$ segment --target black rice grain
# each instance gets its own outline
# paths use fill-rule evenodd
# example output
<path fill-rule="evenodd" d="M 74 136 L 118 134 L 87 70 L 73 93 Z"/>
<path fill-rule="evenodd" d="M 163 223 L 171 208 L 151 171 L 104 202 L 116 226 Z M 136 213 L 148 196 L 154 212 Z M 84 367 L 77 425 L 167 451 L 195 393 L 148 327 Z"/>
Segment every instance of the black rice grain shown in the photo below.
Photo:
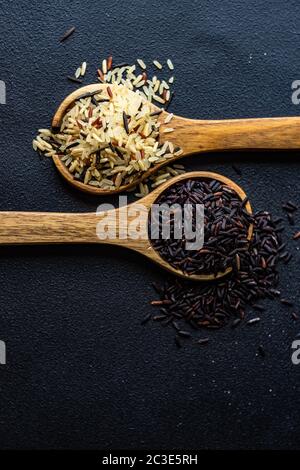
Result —
<path fill-rule="evenodd" d="M 175 343 L 178 348 L 181 348 L 182 346 L 181 340 L 179 336 L 176 335 L 175 338 Z"/>
<path fill-rule="evenodd" d="M 201 345 L 204 345 L 208 344 L 209 340 L 209 338 L 201 338 L 197 340 L 196 339 L 195 344 Z"/>
<path fill-rule="evenodd" d="M 178 330 L 178 335 L 185 338 L 189 338 L 191 337 L 191 333 L 187 331 L 183 330 Z"/>
<path fill-rule="evenodd" d="M 264 358 L 266 357 L 266 352 L 263 346 L 261 345 L 259 345 L 258 350 L 259 355 Z"/>
<path fill-rule="evenodd" d="M 263 312 L 264 310 L 265 312 L 265 308 L 260 305 L 256 304 L 253 304 L 252 306 L 255 310 Z"/>
<path fill-rule="evenodd" d="M 234 319 L 231 325 L 231 328 L 236 328 L 241 322 L 242 321 L 241 318 L 238 318 Z"/>
<path fill-rule="evenodd" d="M 66 31 L 62 37 L 60 38 L 60 42 L 64 42 L 66 40 L 75 32 L 76 28 L 74 26 L 72 27 Z"/>
<path fill-rule="evenodd" d="M 150 113 L 151 118 L 152 117 L 160 115 L 163 111 L 161 108 L 159 111 L 157 111 Z"/>
<path fill-rule="evenodd" d="M 294 224 L 295 226 L 295 221 L 294 217 L 290 212 L 289 214 L 288 212 L 287 217 L 289 224 L 293 226 Z"/>
<path fill-rule="evenodd" d="M 72 76 L 68 76 L 67 79 L 72 82 L 78 84 L 82 84 L 83 82 L 83 81 L 77 78 Z"/>
<path fill-rule="evenodd" d="M 124 111 L 123 114 L 123 121 L 124 127 L 126 131 L 126 132 L 129 136 L 130 131 L 129 133 L 128 119 L 127 115 Z"/>
<path fill-rule="evenodd" d="M 237 175 L 242 176 L 242 172 L 241 169 L 234 164 L 232 164 L 232 167 L 234 171 L 235 171 Z"/>
<path fill-rule="evenodd" d="M 300 231 L 298 232 L 297 232 L 293 235 L 293 239 L 296 240 L 300 239 Z"/>
<path fill-rule="evenodd" d="M 280 301 L 281 303 L 287 306 L 291 306 L 291 307 L 293 306 L 293 302 L 290 301 L 290 300 L 283 298 L 281 298 Z"/>
<path fill-rule="evenodd" d="M 282 207 L 285 211 L 292 212 L 296 211 L 298 208 L 298 206 L 294 203 L 291 201 L 287 201 L 286 203 L 282 205 Z"/>
<path fill-rule="evenodd" d="M 151 318 L 151 314 L 146 315 L 143 319 L 142 318 L 141 325 L 146 325 L 144 324 L 148 323 Z"/>

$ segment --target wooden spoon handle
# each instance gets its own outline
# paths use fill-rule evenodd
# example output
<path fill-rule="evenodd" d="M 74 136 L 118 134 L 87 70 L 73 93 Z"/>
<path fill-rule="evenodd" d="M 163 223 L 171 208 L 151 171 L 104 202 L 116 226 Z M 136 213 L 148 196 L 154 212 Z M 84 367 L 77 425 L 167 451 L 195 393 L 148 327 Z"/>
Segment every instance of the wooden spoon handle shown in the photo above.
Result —
<path fill-rule="evenodd" d="M 51 244 L 74 243 L 92 243 L 99 242 L 96 235 L 96 222 L 97 224 L 96 214 L 88 213 L 79 214 L 63 213 L 14 212 L 0 212 L 0 244 Z"/>
<path fill-rule="evenodd" d="M 251 119 L 243 119 L 216 121 L 192 120 L 175 116 L 173 120 L 166 126 L 175 128 L 172 133 L 162 134 L 165 140 L 170 140 L 183 149 L 183 155 L 200 152 L 245 149 L 300 149 L 300 117 L 265 118 Z"/>
<path fill-rule="evenodd" d="M 0 245 L 31 244 L 98 243 L 113 244 L 125 246 L 142 252 L 148 244 L 148 239 L 140 240 L 135 238 L 130 234 L 130 230 L 136 228 L 132 225 L 136 215 L 134 209 L 137 206 L 133 205 L 118 209 L 100 213 L 50 213 L 28 212 L 0 212 Z M 147 224 L 147 210 L 142 215 L 141 223 L 144 228 Z M 100 237 L 100 233 L 105 233 L 106 238 Z"/>

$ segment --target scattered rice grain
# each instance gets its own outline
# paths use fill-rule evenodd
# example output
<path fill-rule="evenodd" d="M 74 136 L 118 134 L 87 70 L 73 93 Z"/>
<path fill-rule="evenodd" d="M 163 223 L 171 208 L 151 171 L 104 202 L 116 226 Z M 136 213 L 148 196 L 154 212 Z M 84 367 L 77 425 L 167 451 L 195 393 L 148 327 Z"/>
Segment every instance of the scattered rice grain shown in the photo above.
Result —
<path fill-rule="evenodd" d="M 154 60 L 153 63 L 155 66 L 157 68 L 161 70 L 163 67 L 161 63 L 157 60 Z"/>
<path fill-rule="evenodd" d="M 142 69 L 144 70 L 146 69 L 146 65 L 142 59 L 137 59 L 137 62 Z"/>
<path fill-rule="evenodd" d="M 167 64 L 170 70 L 174 70 L 174 66 L 171 60 L 169 58 L 167 61 Z"/>

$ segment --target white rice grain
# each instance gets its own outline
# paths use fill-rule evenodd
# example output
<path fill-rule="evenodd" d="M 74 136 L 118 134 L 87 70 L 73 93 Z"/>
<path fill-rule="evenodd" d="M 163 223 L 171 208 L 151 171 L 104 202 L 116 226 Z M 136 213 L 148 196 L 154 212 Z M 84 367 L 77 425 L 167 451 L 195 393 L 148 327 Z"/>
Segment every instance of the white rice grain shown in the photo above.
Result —
<path fill-rule="evenodd" d="M 81 76 L 84 77 L 86 72 L 87 66 L 87 62 L 83 62 L 81 68 Z"/>
<path fill-rule="evenodd" d="M 167 61 L 167 64 L 170 70 L 174 70 L 174 66 L 171 60 L 169 58 Z"/>
<path fill-rule="evenodd" d="M 165 100 L 159 96 L 155 94 L 153 94 L 153 99 L 157 102 L 162 103 L 160 104 L 165 104 Z"/>
<path fill-rule="evenodd" d="M 169 113 L 165 119 L 164 122 L 166 124 L 168 123 L 173 119 L 174 115 L 173 113 Z"/>
<path fill-rule="evenodd" d="M 78 67 L 75 72 L 75 78 L 79 79 L 78 78 L 80 77 L 81 73 L 81 67 Z"/>
<path fill-rule="evenodd" d="M 153 63 L 155 66 L 157 68 L 161 70 L 163 67 L 161 63 L 157 60 L 154 60 Z"/>
<path fill-rule="evenodd" d="M 146 65 L 144 61 L 141 59 L 137 59 L 137 62 L 142 69 L 144 70 L 146 69 Z"/>

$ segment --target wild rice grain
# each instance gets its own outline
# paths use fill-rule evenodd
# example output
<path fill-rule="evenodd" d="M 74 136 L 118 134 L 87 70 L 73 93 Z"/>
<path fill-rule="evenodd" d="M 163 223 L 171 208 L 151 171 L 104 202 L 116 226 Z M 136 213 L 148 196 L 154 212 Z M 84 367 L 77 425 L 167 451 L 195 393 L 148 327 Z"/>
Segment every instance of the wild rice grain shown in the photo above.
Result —
<path fill-rule="evenodd" d="M 171 301 L 169 300 L 154 300 L 156 301 L 151 301 L 151 305 L 159 306 L 163 305 L 167 305 L 171 304 Z"/>
<path fill-rule="evenodd" d="M 102 71 L 99 69 L 97 69 L 97 73 L 99 78 L 100 78 L 101 82 L 103 83 L 105 82 L 105 78 Z"/>
<path fill-rule="evenodd" d="M 124 127 L 126 131 L 126 132 L 129 136 L 130 131 L 129 133 L 128 120 L 127 115 L 125 111 L 123 113 L 123 119 Z"/>
<path fill-rule="evenodd" d="M 160 115 L 163 111 L 163 109 L 161 109 L 161 110 L 150 113 L 150 117 L 154 117 Z"/>
<path fill-rule="evenodd" d="M 112 99 L 113 98 L 113 94 L 111 89 L 109 85 L 107 88 L 107 92 L 110 98 Z"/>
<path fill-rule="evenodd" d="M 66 40 L 74 33 L 76 29 L 75 27 L 70 27 L 72 28 L 68 29 L 60 39 L 60 42 L 64 42 Z"/>
<path fill-rule="evenodd" d="M 109 56 L 107 60 L 107 69 L 108 71 L 111 70 L 113 61 L 113 57 L 111 56 Z"/>

